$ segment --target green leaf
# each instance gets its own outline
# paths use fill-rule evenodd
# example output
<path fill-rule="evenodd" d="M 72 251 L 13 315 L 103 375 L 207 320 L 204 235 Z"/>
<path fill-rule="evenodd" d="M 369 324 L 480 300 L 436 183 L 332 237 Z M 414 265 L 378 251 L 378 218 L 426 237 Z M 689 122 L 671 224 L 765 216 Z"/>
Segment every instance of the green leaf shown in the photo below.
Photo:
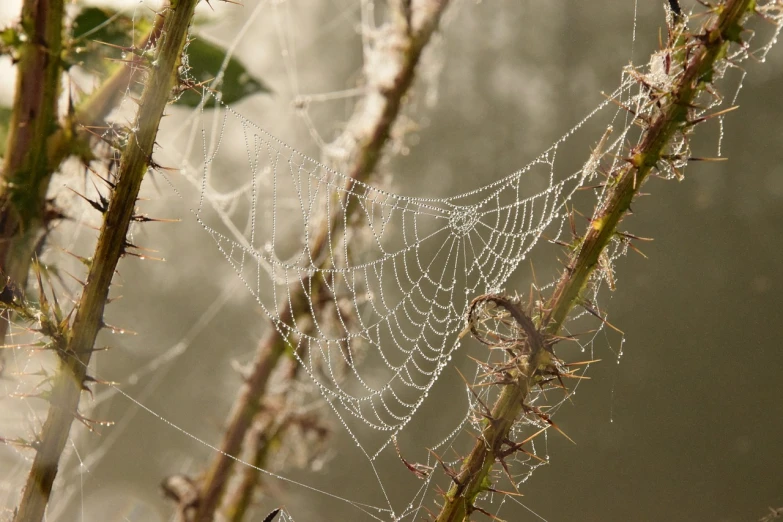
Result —
<path fill-rule="evenodd" d="M 139 41 L 153 27 L 150 19 L 137 17 L 135 20 L 122 12 L 106 7 L 85 7 L 79 13 L 72 23 L 72 42 L 66 58 L 67 63 L 79 65 L 90 72 L 105 74 L 111 69 L 113 62 L 109 58 L 122 59 L 124 49 Z M 185 90 L 177 100 L 177 104 L 194 107 L 200 103 L 202 98 L 200 84 L 209 87 L 221 69 L 227 50 L 219 45 L 199 37 L 191 41 L 187 48 L 188 77 L 194 88 Z M 221 91 L 223 102 L 231 104 L 255 93 L 267 93 L 272 91 L 263 81 L 251 75 L 241 61 L 232 56 L 227 64 L 220 85 L 216 88 Z M 214 107 L 214 98 L 205 107 Z"/>
<path fill-rule="evenodd" d="M 73 40 L 95 40 L 122 46 L 130 44 L 129 32 L 132 28 L 132 20 L 127 16 L 120 14 L 115 10 L 109 8 L 93 7 L 85 7 L 73 21 Z"/>
<path fill-rule="evenodd" d="M 4 106 L 0 106 L 0 157 L 5 157 L 7 139 L 10 123 L 12 113 L 12 109 Z"/>
<path fill-rule="evenodd" d="M 189 69 L 188 75 L 193 84 L 203 83 L 205 87 L 210 87 L 213 79 L 217 77 L 227 53 L 226 49 L 201 37 L 191 41 L 186 50 Z M 225 69 L 221 83 L 217 88 L 222 94 L 222 102 L 229 104 L 234 103 L 247 96 L 258 93 L 268 93 L 272 91 L 262 80 L 251 75 L 241 61 L 232 56 L 229 60 Z M 196 107 L 201 101 L 200 87 L 184 91 L 177 101 L 177 104 Z M 214 107 L 214 98 L 207 103 L 204 107 Z"/>
<path fill-rule="evenodd" d="M 123 52 L 121 47 L 129 47 L 151 29 L 151 20 L 139 17 L 135 19 L 117 10 L 106 7 L 84 7 L 72 23 L 72 38 L 66 58 L 67 63 L 79 65 L 91 72 L 105 73 L 110 67 L 111 62 L 107 58 L 121 58 Z"/>

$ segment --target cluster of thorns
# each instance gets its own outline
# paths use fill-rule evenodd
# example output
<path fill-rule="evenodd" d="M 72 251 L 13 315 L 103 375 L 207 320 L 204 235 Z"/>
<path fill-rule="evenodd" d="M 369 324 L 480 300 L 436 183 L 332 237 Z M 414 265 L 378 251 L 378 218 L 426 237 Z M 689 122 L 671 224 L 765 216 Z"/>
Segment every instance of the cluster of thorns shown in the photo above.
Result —
<path fill-rule="evenodd" d="M 463 380 L 479 406 L 478 418 L 493 421 L 492 410 L 474 389 L 478 387 L 516 385 L 520 378 L 530 378 L 530 372 L 534 371 L 533 380 L 542 393 L 554 387 L 569 392 L 564 379 L 590 379 L 577 373 L 578 368 L 599 361 L 591 360 L 567 364 L 555 356 L 552 348 L 558 342 L 564 340 L 575 341 L 574 335 L 566 337 L 546 334 L 539 329 L 520 303 L 519 299 L 497 294 L 485 294 L 473 299 L 466 315 L 466 327 L 461 336 L 468 333 L 491 350 L 504 351 L 505 357 L 500 362 L 482 361 L 471 357 L 484 371 L 477 376 L 480 382 L 472 384 L 460 373 Z M 510 456 L 521 453 L 542 463 L 547 462 L 534 453 L 526 450 L 524 446 L 551 427 L 573 442 L 548 415 L 538 406 L 526 402 L 521 406 L 524 416 L 532 415 L 535 419 L 534 424 L 544 427 L 521 442 L 504 439 L 501 450 L 494 454 L 516 491 L 512 492 L 489 488 L 493 492 L 520 495 L 506 460 Z M 435 468 L 407 461 L 394 440 L 396 451 L 404 465 L 419 478 L 426 479 Z M 429 450 L 452 481 L 459 485 L 460 481 L 459 473 L 446 464 L 441 457 Z M 544 364 L 532 369 L 529 362 L 535 350 L 544 350 Z"/>

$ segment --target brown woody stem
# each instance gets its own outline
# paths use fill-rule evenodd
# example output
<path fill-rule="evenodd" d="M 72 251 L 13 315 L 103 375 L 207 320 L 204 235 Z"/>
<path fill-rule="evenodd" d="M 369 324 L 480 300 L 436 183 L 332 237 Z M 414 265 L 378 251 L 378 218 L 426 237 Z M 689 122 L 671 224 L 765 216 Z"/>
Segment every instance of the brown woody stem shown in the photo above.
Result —
<path fill-rule="evenodd" d="M 412 6 L 394 5 L 395 19 L 393 25 L 395 44 L 388 59 L 398 67 L 391 81 L 373 78 L 373 71 L 367 71 L 367 95 L 349 123 L 347 132 L 354 144 L 352 158 L 346 171 L 349 179 L 345 197 L 357 189 L 354 182 L 365 182 L 375 170 L 394 123 L 403 105 L 403 100 L 414 80 L 416 67 L 425 48 L 438 25 L 442 14 L 448 4 L 448 0 L 421 0 Z M 198 522 L 211 522 L 222 499 L 235 460 L 229 456 L 239 456 L 246 435 L 260 406 L 272 373 L 290 346 L 296 346 L 295 340 L 284 337 L 274 326 L 259 345 L 249 372 L 231 411 L 220 449 L 202 481 L 200 503 L 194 519 Z M 295 285 L 289 298 L 280 305 L 279 322 L 288 325 L 295 324 L 294 320 L 310 313 L 310 306 L 304 288 L 312 295 L 318 294 L 318 280 L 313 279 L 312 283 Z M 350 201 L 344 214 L 330 216 L 309 248 L 313 259 L 320 259 L 328 248 L 329 234 L 334 238 L 354 211 L 355 201 Z"/>

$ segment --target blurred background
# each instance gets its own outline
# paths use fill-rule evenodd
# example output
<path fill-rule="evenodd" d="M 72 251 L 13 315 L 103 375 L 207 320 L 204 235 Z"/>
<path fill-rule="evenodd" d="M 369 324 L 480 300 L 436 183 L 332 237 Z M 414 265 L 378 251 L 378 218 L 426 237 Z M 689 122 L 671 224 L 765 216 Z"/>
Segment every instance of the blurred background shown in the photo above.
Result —
<path fill-rule="evenodd" d="M 647 259 L 632 253 L 616 263 L 616 291 L 602 294 L 602 308 L 626 338 L 611 333 L 596 341 L 594 356 L 602 360 L 555 419 L 576 445 L 556 435 L 548 438 L 549 465 L 539 468 L 522 487 L 521 505 L 507 503 L 498 515 L 505 520 L 684 520 L 757 521 L 770 507 L 783 507 L 783 392 L 781 339 L 783 332 L 781 253 L 783 236 L 783 110 L 783 50 L 778 45 L 763 64 L 748 60 L 742 66 L 748 73 L 736 104 L 741 108 L 726 117 L 721 151 L 728 162 L 689 164 L 682 182 L 651 179 L 623 229 L 655 241 L 641 245 Z M 666 30 L 663 2 L 484 2 L 454 0 L 426 57 L 406 114 L 415 126 L 381 167 L 384 188 L 402 194 L 438 197 L 461 194 L 522 168 L 572 127 L 618 86 L 624 65 L 646 63 Z M 166 262 L 123 260 L 118 273 L 120 300 L 108 307 L 108 321 L 138 333 L 134 336 L 106 334 L 100 343 L 113 347 L 95 358 L 95 371 L 170 422 L 213 445 L 241 380 L 235 367 L 247 363 L 269 323 L 189 211 L 198 205 L 198 191 L 183 189 L 180 199 L 162 178 L 153 176 L 147 183 L 144 210 L 154 216 L 183 219 L 178 224 L 147 224 L 134 230 L 134 243 L 157 250 Z M 352 112 L 355 97 L 334 94 L 355 88 L 362 66 L 360 2 L 352 0 L 227 3 L 200 6 L 199 34 L 229 45 L 243 29 L 234 54 L 274 92 L 245 98 L 234 109 L 311 158 L 322 158 L 322 144 L 335 138 Z M 92 435 L 75 423 L 70 453 L 49 512 L 52 520 L 169 521 L 174 509 L 160 494 L 159 481 L 173 473 L 197 473 L 214 452 L 124 397 L 98 387 L 90 417 L 118 422 Z M 382 506 L 376 480 L 361 452 L 332 418 L 332 434 L 322 458 L 298 461 L 290 454 L 283 475 L 338 495 Z M 257 521 L 273 508 L 283 505 L 296 521 L 370 520 L 349 504 L 267 477 Z M 456 372 L 446 370 L 405 436 L 407 444 L 446 437 L 467 410 L 464 387 Z M 0 446 L 0 491 L 8 509 L 15 505 L 31 456 L 9 446 Z M 173 107 L 161 130 L 162 164 L 191 120 L 193 110 Z M 538 280 L 551 281 L 558 276 L 560 248 L 541 242 L 534 256 Z M 699 127 L 692 147 L 698 156 L 717 156 L 718 122 Z M 583 164 L 601 129 L 590 140 L 569 146 L 565 163 Z M 0 101 L 9 104 L 13 88 L 13 66 L 2 58 Z M 89 233 L 65 230 L 57 240 L 89 251 Z M 2 407 L 30 410 L 28 432 L 35 426 L 33 400 L 2 397 Z M 506 288 L 528 291 L 530 267 L 521 267 Z M 405 495 L 412 485 L 383 481 L 391 496 Z M 469 357 L 456 357 L 453 364 L 469 376 L 476 369 Z M 0 8 L 4 21 L 16 17 L 18 2 L 3 2 Z M 458 354 L 480 357 L 482 348 L 472 343 Z M 111 5 L 143 11 L 143 5 L 116 2 Z M 558 351 L 565 360 L 578 360 L 583 354 Z M 722 93 L 734 96 L 737 74 Z M 313 94 L 305 110 L 292 102 Z M 377 21 L 384 19 L 382 2 L 374 10 Z M 243 168 L 243 157 L 227 168 Z M 401 476 L 418 488 L 412 474 Z M 435 509 L 431 491 L 426 506 Z"/>

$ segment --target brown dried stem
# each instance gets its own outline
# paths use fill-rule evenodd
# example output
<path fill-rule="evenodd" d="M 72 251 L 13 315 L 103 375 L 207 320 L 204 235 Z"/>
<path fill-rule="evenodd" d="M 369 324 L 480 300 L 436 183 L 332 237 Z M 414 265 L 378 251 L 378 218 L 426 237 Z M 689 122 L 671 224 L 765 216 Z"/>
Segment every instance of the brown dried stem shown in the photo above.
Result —
<path fill-rule="evenodd" d="M 136 201 L 142 180 L 150 162 L 159 123 L 177 78 L 176 74 L 194 9 L 199 0 L 180 0 L 167 9 L 163 30 L 166 37 L 156 51 L 155 60 L 146 82 L 135 124 L 139 131 L 129 136 L 128 144 L 122 152 L 117 183 L 106 213 L 82 295 L 77 306 L 73 323 L 70 327 L 64 325 L 67 347 L 57 352 L 60 358 L 50 395 L 50 408 L 37 444 L 37 452 L 31 468 L 16 517 L 15 522 L 37 522 L 43 519 L 63 449 L 68 439 L 71 424 L 77 412 L 81 392 L 85 387 L 88 366 L 98 332 L 104 326 L 103 313 L 115 269 L 126 248 L 126 235 L 135 210 Z"/>
<path fill-rule="evenodd" d="M 448 0 L 420 0 L 416 2 L 401 2 L 393 6 L 394 18 L 391 28 L 388 62 L 396 64 L 396 74 L 378 79 L 376 71 L 366 70 L 367 85 L 365 99 L 349 122 L 347 131 L 354 145 L 346 173 L 349 178 L 344 198 L 363 189 L 356 182 L 365 182 L 375 170 L 394 123 L 403 105 L 403 100 L 414 80 L 416 67 L 424 49 L 437 28 L 442 14 L 448 4 Z M 291 346 L 296 346 L 295 340 L 280 333 L 281 325 L 295 324 L 295 319 L 310 315 L 309 295 L 316 295 L 322 282 L 315 279 L 308 282 L 302 281 L 291 290 L 289 299 L 280 304 L 279 320 L 260 343 L 250 370 L 233 406 L 220 447 L 201 484 L 201 499 L 194 519 L 198 522 L 208 522 L 212 520 L 223 496 L 234 462 L 233 456 L 239 455 L 248 431 L 259 408 L 273 371 Z M 320 259 L 328 248 L 328 242 L 341 232 L 343 222 L 355 211 L 356 201 L 354 197 L 343 213 L 328 216 L 309 250 L 313 259 Z"/>
<path fill-rule="evenodd" d="M 728 0 L 714 8 L 715 15 L 703 27 L 699 34 L 688 36 L 684 46 L 688 51 L 675 56 L 682 60 L 683 72 L 665 95 L 660 97 L 660 108 L 644 131 L 640 144 L 633 148 L 625 165 L 612 174 L 613 183 L 581 243 L 569 263 L 543 311 L 539 330 L 545 337 L 556 337 L 574 305 L 579 303 L 604 250 L 616 233 L 618 224 L 628 211 L 632 202 L 650 173 L 662 159 L 667 146 L 676 136 L 690 128 L 688 117 L 696 97 L 710 85 L 716 64 L 726 57 L 729 44 L 740 41 L 743 20 L 753 11 L 754 2 L 750 0 Z M 490 473 L 501 451 L 501 447 L 522 410 L 529 391 L 540 377 L 538 372 L 549 363 L 544 345 L 532 346 L 526 364 L 513 373 L 515 383 L 503 387 L 482 433 L 471 452 L 465 459 L 444 499 L 442 508 L 437 518 L 438 522 L 467 520 L 474 510 L 477 497 L 491 487 Z"/>

